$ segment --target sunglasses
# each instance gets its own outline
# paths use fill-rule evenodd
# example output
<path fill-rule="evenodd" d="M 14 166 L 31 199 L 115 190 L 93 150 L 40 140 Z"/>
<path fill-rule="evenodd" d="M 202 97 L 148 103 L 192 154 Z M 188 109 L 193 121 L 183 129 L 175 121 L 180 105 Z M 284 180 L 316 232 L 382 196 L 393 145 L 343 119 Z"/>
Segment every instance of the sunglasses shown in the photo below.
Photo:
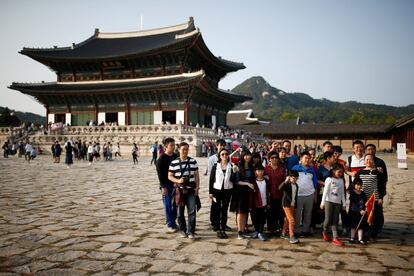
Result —
<path fill-rule="evenodd" d="M 230 154 L 226 153 L 222 153 L 219 155 L 224 156 L 228 156 Z"/>

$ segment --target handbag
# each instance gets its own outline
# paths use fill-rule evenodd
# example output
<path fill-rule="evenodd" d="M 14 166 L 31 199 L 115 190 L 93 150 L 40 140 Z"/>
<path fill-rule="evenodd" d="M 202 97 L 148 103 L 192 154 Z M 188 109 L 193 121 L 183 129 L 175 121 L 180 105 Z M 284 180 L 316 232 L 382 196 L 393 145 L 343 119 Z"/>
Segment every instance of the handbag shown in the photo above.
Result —
<path fill-rule="evenodd" d="M 196 202 L 196 206 L 197 212 L 201 209 L 201 201 L 199 196 L 197 194 L 195 197 Z"/>
<path fill-rule="evenodd" d="M 186 183 L 188 181 L 185 181 L 182 185 L 178 186 L 174 189 L 174 198 L 176 206 L 179 206 L 183 204 L 183 196 L 188 194 L 189 193 L 189 189 L 186 188 Z M 189 162 L 189 158 L 187 158 L 187 162 L 185 167 L 182 169 L 181 164 L 181 160 L 179 161 L 180 171 L 181 169 L 181 174 L 179 178 L 182 178 L 185 170 L 187 169 Z M 189 179 L 189 178 L 190 177 L 186 178 Z M 190 176 L 190 171 L 189 174 Z"/>

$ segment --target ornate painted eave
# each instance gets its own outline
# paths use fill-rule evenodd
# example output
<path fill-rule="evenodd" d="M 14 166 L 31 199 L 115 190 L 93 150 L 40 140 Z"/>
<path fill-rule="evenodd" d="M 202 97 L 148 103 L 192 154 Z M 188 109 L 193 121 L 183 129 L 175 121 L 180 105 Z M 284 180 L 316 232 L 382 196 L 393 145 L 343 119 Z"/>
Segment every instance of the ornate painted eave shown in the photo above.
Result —
<path fill-rule="evenodd" d="M 196 85 L 204 78 L 205 74 L 203 70 L 191 73 L 182 73 L 184 74 L 166 76 L 135 79 L 107 80 L 99 81 L 69 82 L 53 82 L 31 83 L 14 83 L 8 88 L 20 91 L 22 93 L 34 96 L 44 94 L 48 94 L 52 93 L 57 94 L 71 94 L 94 93 L 92 94 L 106 93 L 117 90 L 117 92 L 128 91 L 148 90 L 153 89 L 158 90 L 158 89 L 179 87 L 191 85 Z"/>

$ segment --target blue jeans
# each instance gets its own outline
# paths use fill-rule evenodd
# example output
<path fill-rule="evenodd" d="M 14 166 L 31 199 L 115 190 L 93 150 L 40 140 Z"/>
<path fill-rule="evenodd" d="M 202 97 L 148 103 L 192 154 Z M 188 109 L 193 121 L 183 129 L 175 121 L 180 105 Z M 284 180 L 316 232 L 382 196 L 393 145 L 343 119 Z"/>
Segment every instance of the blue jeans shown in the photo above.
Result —
<path fill-rule="evenodd" d="M 166 218 L 168 227 L 177 228 L 176 220 L 177 216 L 177 209 L 174 203 L 172 202 L 174 201 L 173 190 L 174 189 L 172 185 L 167 185 L 166 187 L 168 191 L 167 195 L 163 196 L 163 200 Z"/>
<path fill-rule="evenodd" d="M 196 221 L 196 204 L 195 195 L 192 193 L 188 194 L 183 196 L 183 204 L 182 206 L 178 206 L 178 220 L 179 230 L 188 234 L 193 234 L 195 233 Z M 187 226 L 184 213 L 185 207 L 187 207 L 188 219 L 188 226 Z"/>

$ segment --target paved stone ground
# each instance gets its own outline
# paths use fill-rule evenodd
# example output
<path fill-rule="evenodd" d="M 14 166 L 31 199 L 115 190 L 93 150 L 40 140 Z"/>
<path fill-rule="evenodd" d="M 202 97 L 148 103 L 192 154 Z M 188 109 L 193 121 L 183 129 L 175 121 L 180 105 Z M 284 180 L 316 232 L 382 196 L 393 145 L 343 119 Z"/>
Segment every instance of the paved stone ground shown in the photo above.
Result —
<path fill-rule="evenodd" d="M 111 162 L 99 162 L 90 166 L 85 162 L 78 162 L 68 170 L 64 164 L 53 164 L 48 156 L 40 156 L 29 164 L 18 158 L 0 159 L 0 275 L 24 274 L 47 275 L 156 275 L 160 274 L 247 275 L 384 275 L 414 275 L 414 230 L 413 196 L 414 161 L 409 161 L 409 170 L 397 170 L 394 155 L 386 155 L 385 159 L 390 168 L 389 194 L 385 200 L 385 228 L 379 241 L 366 247 L 353 245 L 337 248 L 317 237 L 302 240 L 299 245 L 289 245 L 286 240 L 275 239 L 265 242 L 258 241 L 236 240 L 236 232 L 231 232 L 228 240 L 219 240 L 209 228 L 209 203 L 207 197 L 207 179 L 203 175 L 201 192 L 203 207 L 197 215 L 197 240 L 181 239 L 177 234 L 167 234 L 154 167 L 150 167 L 148 159 L 141 160 L 139 166 L 133 166 L 130 160 L 119 160 Z M 206 158 L 198 158 L 202 173 L 206 165 Z M 235 227 L 234 218 L 232 213 L 229 218 L 230 226 Z"/>

